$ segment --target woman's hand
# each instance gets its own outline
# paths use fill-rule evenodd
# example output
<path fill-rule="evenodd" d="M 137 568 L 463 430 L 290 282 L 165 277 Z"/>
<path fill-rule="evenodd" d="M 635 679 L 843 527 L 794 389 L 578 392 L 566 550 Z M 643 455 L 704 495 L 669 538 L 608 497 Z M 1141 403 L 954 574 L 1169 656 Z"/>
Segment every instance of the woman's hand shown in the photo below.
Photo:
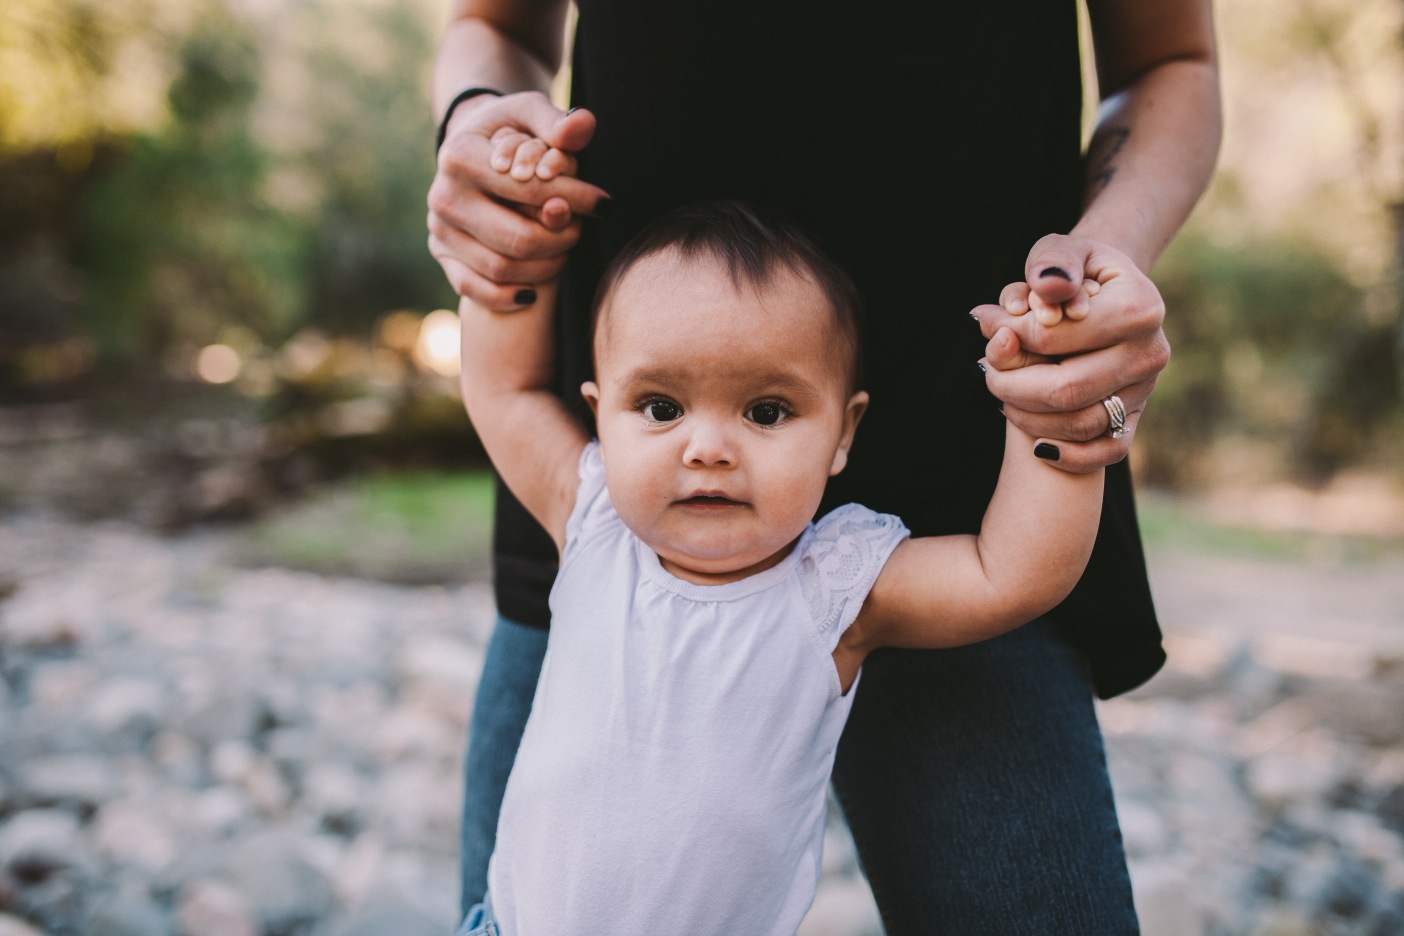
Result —
<path fill-rule="evenodd" d="M 428 196 L 429 248 L 458 294 L 492 311 L 510 311 L 534 304 L 537 286 L 558 276 L 580 234 L 580 216 L 596 214 L 609 197 L 603 190 L 575 178 L 575 155 L 588 144 L 595 130 L 595 117 L 586 110 L 560 111 L 539 91 L 500 96 L 480 95 L 466 100 L 453 111 L 438 159 L 438 168 Z"/>
<path fill-rule="evenodd" d="M 982 305 L 972 311 L 987 339 L 986 380 L 991 393 L 1003 402 L 1006 417 L 1029 435 L 1060 440 L 1054 465 L 1081 474 L 1124 460 L 1136 427 L 1161 370 L 1169 362 L 1170 348 L 1162 328 L 1165 307 L 1155 286 L 1125 254 L 1097 241 L 1076 236 L 1048 235 L 1034 244 L 1025 267 L 1026 282 L 1006 286 L 999 305 Z M 1110 409 L 1102 402 L 1115 394 L 1125 407 L 1124 432 L 1112 438 Z"/>

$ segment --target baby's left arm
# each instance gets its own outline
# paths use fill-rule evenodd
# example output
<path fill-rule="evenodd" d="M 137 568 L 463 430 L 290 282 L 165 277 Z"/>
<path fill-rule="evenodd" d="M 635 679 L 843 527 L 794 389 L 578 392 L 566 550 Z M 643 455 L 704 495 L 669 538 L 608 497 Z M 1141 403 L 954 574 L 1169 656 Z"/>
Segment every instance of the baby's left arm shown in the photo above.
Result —
<path fill-rule="evenodd" d="M 978 642 L 1025 624 L 1059 604 L 1077 583 L 1088 561 L 1099 525 L 1104 478 L 1102 469 L 1081 475 L 1058 470 L 1043 460 L 1057 441 L 1033 438 L 1006 422 L 1005 452 L 998 483 L 977 535 L 947 535 L 911 539 L 898 546 L 884 568 L 844 642 L 862 655 L 879 646 L 946 647 Z"/>

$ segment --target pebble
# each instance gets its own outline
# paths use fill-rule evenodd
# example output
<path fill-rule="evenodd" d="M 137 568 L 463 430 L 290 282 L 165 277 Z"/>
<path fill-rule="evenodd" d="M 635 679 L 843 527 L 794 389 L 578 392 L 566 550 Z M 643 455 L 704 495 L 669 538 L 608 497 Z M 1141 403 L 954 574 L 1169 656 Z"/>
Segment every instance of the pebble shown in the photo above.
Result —
<path fill-rule="evenodd" d="M 457 832 L 464 730 L 492 617 L 490 592 L 482 585 L 412 588 L 237 566 L 225 560 L 228 535 L 209 530 L 167 540 L 115 522 L 80 524 L 34 514 L 0 518 L 0 746 L 0 936 L 364 936 L 449 934 L 457 916 Z M 1267 633 L 1280 614 L 1244 613 L 1199 594 L 1204 569 L 1179 581 L 1156 583 L 1172 654 L 1166 672 L 1138 691 L 1099 705 L 1136 899 L 1146 936 L 1398 936 L 1404 932 L 1404 652 L 1396 616 L 1351 621 L 1356 643 L 1304 633 Z M 831 807 L 818 897 L 798 936 L 875 936 L 883 930 L 840 812 Z"/>

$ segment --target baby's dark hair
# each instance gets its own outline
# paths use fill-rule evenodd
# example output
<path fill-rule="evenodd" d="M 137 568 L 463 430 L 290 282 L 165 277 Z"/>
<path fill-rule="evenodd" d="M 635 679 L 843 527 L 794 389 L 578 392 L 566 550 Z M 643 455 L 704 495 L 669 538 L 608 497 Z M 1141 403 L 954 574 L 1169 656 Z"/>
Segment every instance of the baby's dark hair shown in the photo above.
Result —
<path fill-rule="evenodd" d="M 602 311 L 614 288 L 631 268 L 646 258 L 674 250 L 686 261 L 708 256 L 723 263 L 735 286 L 762 287 L 783 267 L 820 288 L 832 312 L 837 334 L 844 345 L 850 365 L 850 387 L 857 390 L 861 381 L 861 302 L 857 287 L 845 271 L 822 250 L 798 225 L 770 209 L 762 209 L 739 200 L 719 200 L 690 204 L 665 215 L 638 234 L 615 256 L 602 277 L 593 302 L 592 347 Z"/>

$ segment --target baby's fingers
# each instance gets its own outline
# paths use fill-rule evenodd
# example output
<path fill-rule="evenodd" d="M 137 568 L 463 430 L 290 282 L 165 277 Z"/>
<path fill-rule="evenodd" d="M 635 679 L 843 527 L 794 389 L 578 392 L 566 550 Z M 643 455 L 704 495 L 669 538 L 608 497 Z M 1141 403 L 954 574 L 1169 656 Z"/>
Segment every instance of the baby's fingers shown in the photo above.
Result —
<path fill-rule="evenodd" d="M 537 165 L 536 174 L 539 179 L 548 180 L 562 175 L 569 176 L 576 175 L 578 168 L 578 162 L 574 156 L 565 150 L 553 147 L 548 150 Z"/>
<path fill-rule="evenodd" d="M 499 173 L 507 173 L 512 167 L 519 147 L 532 138 L 513 127 L 500 127 L 490 138 L 492 146 L 489 159 L 490 166 Z"/>
<path fill-rule="evenodd" d="M 511 177 L 518 181 L 528 181 L 537 175 L 538 163 L 545 154 L 548 148 L 544 142 L 535 138 L 530 138 L 521 143 L 516 150 L 510 170 Z"/>
<path fill-rule="evenodd" d="M 1007 312 L 1012 315 L 1022 315 L 1030 310 L 1030 296 L 1031 292 L 1027 283 L 1021 282 L 1009 283 L 1001 292 L 999 305 Z"/>

